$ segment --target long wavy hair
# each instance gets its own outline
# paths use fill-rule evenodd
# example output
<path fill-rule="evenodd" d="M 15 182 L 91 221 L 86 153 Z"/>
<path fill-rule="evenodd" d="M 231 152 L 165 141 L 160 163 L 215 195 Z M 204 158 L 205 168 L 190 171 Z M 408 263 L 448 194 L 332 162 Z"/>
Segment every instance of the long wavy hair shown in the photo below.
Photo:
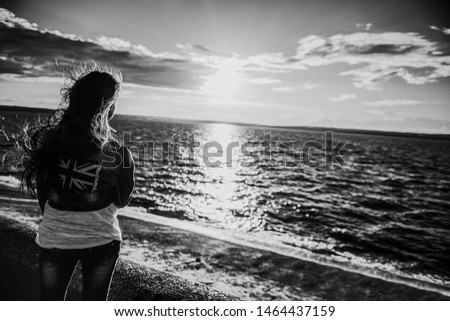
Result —
<path fill-rule="evenodd" d="M 22 154 L 21 161 L 23 170 L 21 180 L 21 189 L 26 192 L 32 197 L 36 197 L 38 188 L 44 192 L 48 192 L 55 183 L 56 177 L 48 173 L 52 173 L 58 159 L 63 156 L 82 158 L 113 147 L 118 141 L 109 124 L 109 120 L 113 115 L 122 82 L 122 76 L 119 70 L 108 67 L 103 67 L 96 65 L 83 66 L 65 71 L 66 77 L 65 85 L 61 90 L 62 99 L 59 108 L 50 114 L 47 119 L 33 126 L 24 128 L 22 136 L 18 144 Z"/>

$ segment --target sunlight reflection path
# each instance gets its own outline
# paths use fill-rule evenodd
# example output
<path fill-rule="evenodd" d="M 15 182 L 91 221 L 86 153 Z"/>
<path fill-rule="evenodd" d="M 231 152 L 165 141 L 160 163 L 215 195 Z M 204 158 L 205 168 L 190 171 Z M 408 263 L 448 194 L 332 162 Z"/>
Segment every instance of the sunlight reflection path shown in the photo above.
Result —
<path fill-rule="evenodd" d="M 197 155 L 205 180 L 197 184 L 196 189 L 200 191 L 203 196 L 193 198 L 190 207 L 199 217 L 204 216 L 205 220 L 211 220 L 215 221 L 224 227 L 238 230 L 249 231 L 259 230 L 264 226 L 265 222 L 261 210 L 258 214 L 257 203 L 258 191 L 245 183 L 247 176 L 252 170 L 245 168 L 239 166 L 240 146 L 244 143 L 243 138 L 243 128 L 226 124 L 207 124 L 204 129 L 203 135 L 200 139 L 201 146 L 209 142 L 217 142 L 218 144 L 203 152 L 212 153 L 219 152 L 223 157 L 213 157 L 209 159 L 211 162 L 220 161 L 220 166 L 214 167 L 207 166 L 203 161 L 205 155 L 201 152 Z M 235 146 L 232 150 L 229 146 Z"/>

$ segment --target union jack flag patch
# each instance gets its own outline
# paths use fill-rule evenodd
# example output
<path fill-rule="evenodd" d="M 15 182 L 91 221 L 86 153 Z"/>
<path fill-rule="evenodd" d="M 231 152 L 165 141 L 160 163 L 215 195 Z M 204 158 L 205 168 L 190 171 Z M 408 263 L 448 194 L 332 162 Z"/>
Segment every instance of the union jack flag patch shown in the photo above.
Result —
<path fill-rule="evenodd" d="M 95 191 L 96 189 L 98 178 L 98 174 L 101 167 L 101 163 L 98 164 L 87 161 L 81 161 L 74 159 L 66 159 L 60 158 L 58 164 L 57 163 L 59 176 L 63 189 L 75 189 L 85 191 Z"/>

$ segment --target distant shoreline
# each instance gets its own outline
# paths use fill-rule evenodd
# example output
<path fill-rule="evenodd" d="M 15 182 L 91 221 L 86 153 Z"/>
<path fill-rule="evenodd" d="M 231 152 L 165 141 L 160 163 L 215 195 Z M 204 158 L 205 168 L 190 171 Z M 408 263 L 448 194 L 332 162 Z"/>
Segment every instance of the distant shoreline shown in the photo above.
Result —
<path fill-rule="evenodd" d="M 436 140 L 450 141 L 450 134 L 441 134 L 421 133 L 405 132 L 385 131 L 369 130 L 345 128 L 325 127 L 301 126 L 285 126 L 267 125 L 246 123 L 234 122 L 223 122 L 208 120 L 196 120 L 161 117 L 138 115 L 131 115 L 119 114 L 115 117 L 124 118 L 137 118 L 142 119 L 143 117 L 149 121 L 159 122 L 158 121 L 177 123 L 190 123 L 194 124 L 198 123 L 203 124 L 227 124 L 231 125 L 271 129 L 276 130 L 301 131 L 318 132 L 332 131 L 343 134 L 363 135 L 386 136 L 404 138 L 431 139 Z M 7 105 L 0 105 L 0 111 L 15 112 L 49 113 L 54 110 L 48 108 Z"/>

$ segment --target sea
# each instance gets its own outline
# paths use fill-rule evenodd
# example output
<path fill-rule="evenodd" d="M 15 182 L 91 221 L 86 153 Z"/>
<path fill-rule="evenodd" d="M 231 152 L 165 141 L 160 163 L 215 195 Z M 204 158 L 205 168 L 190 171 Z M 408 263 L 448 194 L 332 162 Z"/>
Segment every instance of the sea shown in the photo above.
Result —
<path fill-rule="evenodd" d="M 413 284 L 450 293 L 450 140 L 446 137 L 321 129 L 271 127 L 209 122 L 179 121 L 155 118 L 117 115 L 112 122 L 117 134 L 132 153 L 135 161 L 135 193 L 130 205 L 148 213 L 190 222 L 217 230 L 222 234 L 232 236 L 279 253 L 385 279 Z M 0 147 L 3 155 L 11 147 L 13 132 L 20 122 L 37 116 L 37 112 L 19 113 L 4 110 L 1 114 L 2 129 Z M 0 174 L 11 174 L 12 169 L 3 163 Z"/>

